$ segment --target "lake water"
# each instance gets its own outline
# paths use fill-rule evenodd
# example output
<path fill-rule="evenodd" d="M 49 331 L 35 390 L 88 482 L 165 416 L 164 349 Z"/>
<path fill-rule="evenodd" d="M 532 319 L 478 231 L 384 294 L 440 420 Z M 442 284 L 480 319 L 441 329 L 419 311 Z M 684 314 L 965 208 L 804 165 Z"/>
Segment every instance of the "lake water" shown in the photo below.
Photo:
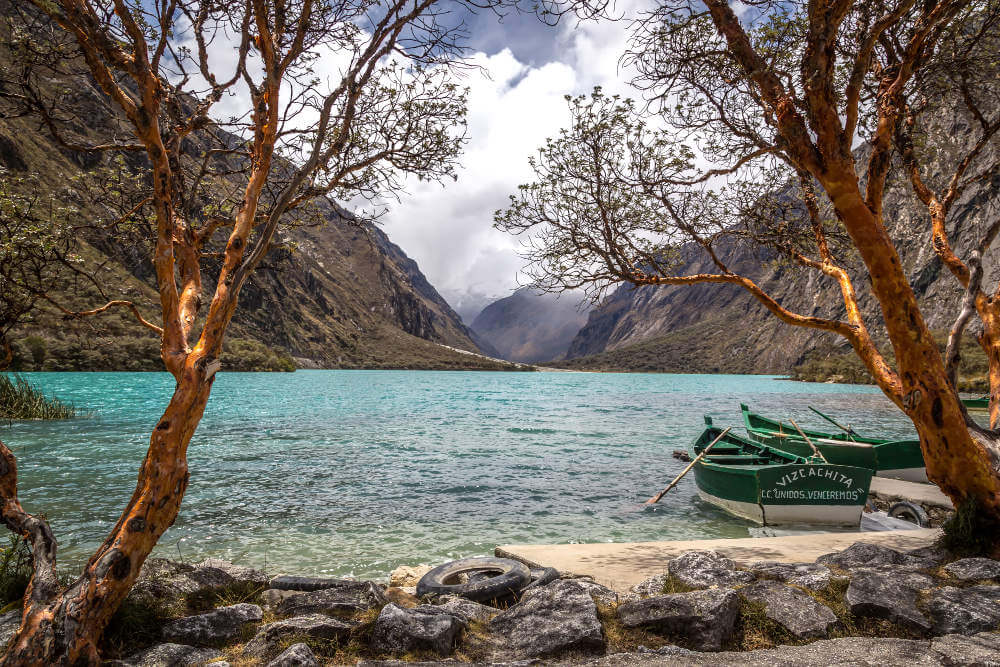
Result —
<path fill-rule="evenodd" d="M 854 426 L 859 432 L 911 437 L 911 424 L 873 387 L 798 383 L 762 376 L 631 374 L 368 371 L 299 371 L 289 374 L 220 373 L 203 420 L 189 448 L 190 485 L 179 518 L 157 546 L 158 555 L 193 561 L 212 555 L 274 571 L 380 577 L 399 565 L 491 554 L 495 544 L 661 540 L 747 536 L 750 525 L 698 501 L 692 474 L 653 509 L 640 506 L 686 465 L 670 456 L 701 432 L 705 412 L 743 433 L 738 404 L 745 400 L 758 412 L 829 430 L 806 406 L 811 405 Z M 0 436 L 20 459 L 20 495 L 27 511 L 44 513 L 54 526 L 63 565 L 79 564 L 105 536 L 130 496 L 150 435 L 174 386 L 166 373 L 31 373 L 28 379 L 93 415 L 61 422 L 16 422 L 0 426 Z"/>

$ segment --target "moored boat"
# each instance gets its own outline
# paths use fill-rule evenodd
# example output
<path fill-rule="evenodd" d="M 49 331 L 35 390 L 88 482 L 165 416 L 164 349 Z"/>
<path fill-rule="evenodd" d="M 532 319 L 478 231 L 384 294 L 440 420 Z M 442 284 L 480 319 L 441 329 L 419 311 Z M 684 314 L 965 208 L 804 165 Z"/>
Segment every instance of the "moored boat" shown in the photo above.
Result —
<path fill-rule="evenodd" d="M 696 484 L 702 499 L 731 513 L 764 525 L 811 524 L 859 525 L 862 511 L 867 500 L 872 474 L 872 469 L 823 462 L 819 457 L 800 456 L 731 434 L 713 426 L 711 417 L 705 416 L 706 428 L 690 447 L 692 458 L 697 458 L 715 439 L 720 439 L 694 467 Z"/>
<path fill-rule="evenodd" d="M 839 433 L 828 433 L 805 429 L 801 431 L 830 463 L 869 468 L 878 476 L 917 482 L 928 482 L 919 440 L 914 439 L 896 440 L 867 437 L 861 435 L 849 428 Z M 752 440 L 801 456 L 812 455 L 812 448 L 793 425 L 769 418 L 750 411 L 747 405 L 741 404 L 741 410 L 747 433 Z"/>
<path fill-rule="evenodd" d="M 961 401 L 967 408 L 981 410 L 989 409 L 989 396 L 985 395 L 977 398 L 962 398 Z"/>

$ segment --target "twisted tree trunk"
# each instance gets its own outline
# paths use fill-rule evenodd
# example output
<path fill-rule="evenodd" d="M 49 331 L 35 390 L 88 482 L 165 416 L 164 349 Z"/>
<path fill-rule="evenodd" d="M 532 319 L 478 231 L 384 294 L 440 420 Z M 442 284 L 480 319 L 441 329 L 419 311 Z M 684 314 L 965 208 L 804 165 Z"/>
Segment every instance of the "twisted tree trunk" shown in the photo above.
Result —
<path fill-rule="evenodd" d="M 41 520 L 25 513 L 17 500 L 17 472 L 15 460 L 9 449 L 0 442 L 0 490 L 5 500 L 0 517 L 11 530 L 28 536 L 33 549 L 35 574 L 26 593 L 21 625 L 3 660 L 3 665 L 99 664 L 97 642 L 111 617 L 124 599 L 157 541 L 176 519 L 188 481 L 186 453 L 189 442 L 201 418 L 211 390 L 217 363 L 207 363 L 204 357 L 191 353 L 188 357 L 172 398 L 152 434 L 149 449 L 141 467 L 135 491 L 116 525 L 88 562 L 80 577 L 61 592 L 55 575 L 56 545 L 48 526 Z"/>

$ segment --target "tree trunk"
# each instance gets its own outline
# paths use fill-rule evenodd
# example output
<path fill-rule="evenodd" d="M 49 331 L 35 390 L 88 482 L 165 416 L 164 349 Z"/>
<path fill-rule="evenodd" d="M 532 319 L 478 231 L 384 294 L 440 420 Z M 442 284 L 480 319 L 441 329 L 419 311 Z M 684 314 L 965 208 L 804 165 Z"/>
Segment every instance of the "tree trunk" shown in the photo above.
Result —
<path fill-rule="evenodd" d="M 176 519 L 188 481 L 186 454 L 188 444 L 202 416 L 214 378 L 214 364 L 206 364 L 205 358 L 192 353 L 188 356 L 171 400 L 151 436 L 149 449 L 141 467 L 135 491 L 117 524 L 91 558 L 80 577 L 56 596 L 35 596 L 31 585 L 27 591 L 21 625 L 3 660 L 3 665 L 65 665 L 98 664 L 99 658 L 96 645 L 110 619 L 125 598 L 147 557 L 160 537 Z"/>

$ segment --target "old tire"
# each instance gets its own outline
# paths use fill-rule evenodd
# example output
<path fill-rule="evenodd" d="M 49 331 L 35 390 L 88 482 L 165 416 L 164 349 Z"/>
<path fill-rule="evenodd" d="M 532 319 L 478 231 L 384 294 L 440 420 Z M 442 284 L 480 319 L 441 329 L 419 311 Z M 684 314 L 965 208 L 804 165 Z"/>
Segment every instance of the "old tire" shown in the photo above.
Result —
<path fill-rule="evenodd" d="M 456 595 L 475 601 L 482 602 L 515 596 L 531 582 L 531 572 L 527 566 L 515 560 L 487 557 L 461 559 L 444 564 L 433 569 L 423 576 L 417 584 L 416 592 L 418 597 L 426 595 Z M 468 581 L 461 581 L 461 575 L 467 575 Z"/>
<path fill-rule="evenodd" d="M 546 585 L 560 578 L 560 573 L 554 568 L 548 567 L 546 568 L 533 568 L 530 570 L 531 576 L 531 582 L 524 588 L 528 589 Z"/>
<path fill-rule="evenodd" d="M 895 503 L 889 508 L 888 516 L 913 523 L 923 528 L 928 527 L 930 522 L 927 514 L 921 506 L 913 503 L 903 501 Z"/>

